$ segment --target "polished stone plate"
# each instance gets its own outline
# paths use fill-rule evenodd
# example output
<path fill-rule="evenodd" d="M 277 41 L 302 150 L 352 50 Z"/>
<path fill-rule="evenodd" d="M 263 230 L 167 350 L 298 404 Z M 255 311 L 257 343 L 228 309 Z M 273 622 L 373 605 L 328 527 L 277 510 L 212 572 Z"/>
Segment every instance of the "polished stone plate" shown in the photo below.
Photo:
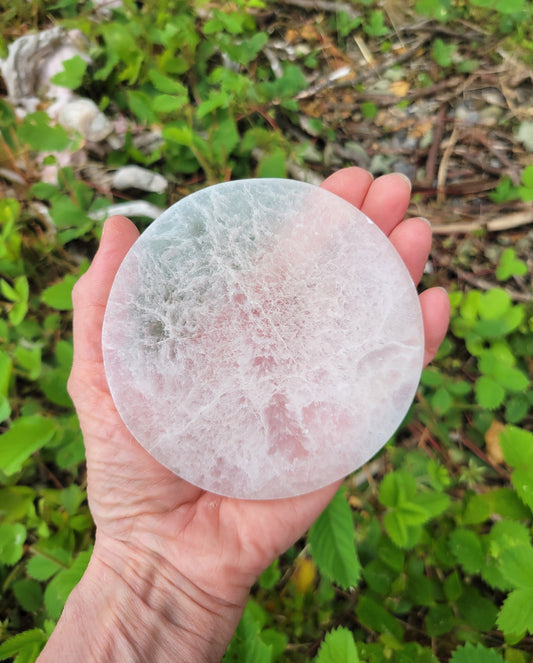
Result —
<path fill-rule="evenodd" d="M 111 392 L 121 418 L 139 443 L 157 460 L 184 479 L 204 489 L 227 496 L 255 499 L 287 497 L 308 492 L 330 483 L 361 466 L 391 437 L 410 407 L 420 376 L 424 348 L 423 327 L 416 289 L 400 257 L 381 230 L 351 204 L 322 189 L 291 180 L 259 179 L 218 184 L 190 195 L 168 209 L 140 237 L 124 259 L 115 279 L 106 310 L 103 334 L 105 368 Z"/>

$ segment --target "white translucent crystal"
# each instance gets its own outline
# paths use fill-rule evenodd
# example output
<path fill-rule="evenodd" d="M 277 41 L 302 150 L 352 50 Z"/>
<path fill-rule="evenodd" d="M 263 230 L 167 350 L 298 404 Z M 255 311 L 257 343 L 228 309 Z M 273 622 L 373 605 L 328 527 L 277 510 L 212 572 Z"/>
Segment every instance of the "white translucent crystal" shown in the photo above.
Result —
<path fill-rule="evenodd" d="M 416 289 L 402 261 L 385 235 L 360 211 L 334 194 L 308 184 L 289 180 L 261 179 L 218 184 L 188 196 L 167 210 L 143 233 L 126 256 L 115 279 L 105 314 L 103 345 L 106 373 L 117 410 L 134 437 L 153 457 L 181 477 L 204 489 L 227 496 L 252 499 L 277 498 L 306 493 L 337 480 L 362 465 L 388 440 L 403 419 L 414 397 L 423 361 L 423 327 Z"/>

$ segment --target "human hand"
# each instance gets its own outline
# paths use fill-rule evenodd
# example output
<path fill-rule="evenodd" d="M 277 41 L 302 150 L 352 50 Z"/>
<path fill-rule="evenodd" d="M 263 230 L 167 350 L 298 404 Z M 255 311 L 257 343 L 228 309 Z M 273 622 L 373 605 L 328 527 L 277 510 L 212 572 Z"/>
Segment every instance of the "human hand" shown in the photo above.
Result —
<path fill-rule="evenodd" d="M 89 502 L 97 530 L 96 542 L 90 568 L 97 583 L 98 574 L 107 573 L 109 582 L 124 580 L 128 588 L 154 611 L 179 610 L 194 648 L 195 637 L 206 644 L 205 656 L 193 660 L 216 660 L 221 657 L 240 616 L 251 586 L 262 571 L 307 530 L 337 490 L 338 483 L 303 496 L 273 501 L 236 500 L 208 493 L 184 481 L 154 460 L 133 438 L 120 419 L 109 392 L 104 371 L 101 344 L 101 330 L 107 298 L 118 267 L 138 235 L 134 225 L 123 217 L 113 217 L 106 222 L 100 248 L 90 268 L 77 284 L 74 293 L 74 363 L 68 387 L 77 409 L 86 446 Z M 414 281 L 419 282 L 428 255 L 431 241 L 431 227 L 421 218 L 402 221 L 409 202 L 410 188 L 407 180 L 396 175 L 388 175 L 373 181 L 369 173 L 358 168 L 349 168 L 333 174 L 322 186 L 346 199 L 360 209 L 385 232 L 403 259 Z M 445 333 L 449 308 L 446 293 L 439 289 L 431 289 L 421 294 L 420 301 L 425 327 L 425 362 L 433 357 Z M 220 641 L 205 643 L 213 614 L 224 626 L 218 625 Z M 191 627 L 192 613 L 198 626 Z"/>

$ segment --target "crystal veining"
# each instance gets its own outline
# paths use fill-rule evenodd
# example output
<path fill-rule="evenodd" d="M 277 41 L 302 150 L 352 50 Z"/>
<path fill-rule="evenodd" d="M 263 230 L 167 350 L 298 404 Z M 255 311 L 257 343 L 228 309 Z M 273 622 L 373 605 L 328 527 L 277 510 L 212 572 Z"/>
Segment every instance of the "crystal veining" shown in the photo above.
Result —
<path fill-rule="evenodd" d="M 395 249 L 380 229 L 352 205 L 323 189 L 291 180 L 259 179 L 225 183 L 206 188 L 179 201 L 159 217 L 136 241 L 118 270 L 107 305 L 103 333 L 104 362 L 110 390 L 120 416 L 135 438 L 154 458 L 187 481 L 212 492 L 238 498 L 273 499 L 306 493 L 343 477 L 366 462 L 394 433 L 412 402 L 421 372 L 424 344 L 421 314 L 415 286 Z"/>

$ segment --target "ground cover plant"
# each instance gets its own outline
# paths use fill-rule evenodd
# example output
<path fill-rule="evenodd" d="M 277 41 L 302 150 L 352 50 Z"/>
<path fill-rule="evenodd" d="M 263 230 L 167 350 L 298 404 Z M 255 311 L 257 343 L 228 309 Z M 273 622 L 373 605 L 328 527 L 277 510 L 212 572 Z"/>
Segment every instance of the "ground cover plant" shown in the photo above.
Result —
<path fill-rule="evenodd" d="M 448 288 L 452 307 L 451 328 L 434 363 L 424 371 L 415 402 L 399 431 L 375 460 L 349 478 L 308 534 L 261 575 L 224 661 L 380 662 L 528 663 L 533 657 L 533 459 L 532 408 L 533 300 L 531 281 L 533 173 L 533 5 L 530 0 L 419 0 L 410 4 L 302 0 L 195 3 L 191 0 L 103 3 L 14 0 L 0 17 L 4 67 L 0 103 L 0 660 L 35 661 L 90 557 L 94 531 L 86 500 L 83 441 L 66 387 L 72 357 L 70 292 L 94 253 L 109 205 L 145 202 L 129 211 L 142 229 L 157 212 L 189 192 L 224 179 L 262 176 L 293 177 L 317 183 L 338 166 L 357 164 L 379 174 L 400 170 L 414 182 L 411 212 L 432 219 L 436 241 L 423 283 Z M 23 114 L 10 86 L 8 46 L 21 37 L 52 28 L 72 37 L 71 50 L 51 81 L 36 82 L 36 103 Z M 109 123 L 101 138 L 50 113 L 51 101 L 38 96 L 49 82 L 75 98 L 91 99 Z M 123 188 L 113 176 L 125 166 L 137 166 L 166 179 L 155 186 L 137 180 Z"/>

